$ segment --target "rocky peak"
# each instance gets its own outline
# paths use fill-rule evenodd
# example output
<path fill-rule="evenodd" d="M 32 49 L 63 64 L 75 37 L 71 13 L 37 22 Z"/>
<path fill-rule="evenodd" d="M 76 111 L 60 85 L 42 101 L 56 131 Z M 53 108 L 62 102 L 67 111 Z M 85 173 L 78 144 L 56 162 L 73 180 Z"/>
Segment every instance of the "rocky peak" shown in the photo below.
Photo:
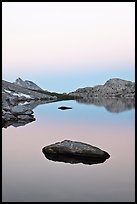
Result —
<path fill-rule="evenodd" d="M 31 89 L 36 90 L 42 90 L 40 87 L 33 82 L 28 80 L 23 81 L 20 77 L 18 78 L 17 78 L 15 82 L 14 83 L 14 84 L 22 87 Z"/>
<path fill-rule="evenodd" d="M 133 82 L 125 80 L 118 78 L 111 78 L 113 79 L 109 79 L 108 81 L 105 81 L 107 82 L 103 85 L 108 86 L 112 86 L 114 87 L 117 86 L 115 87 L 122 86 L 124 87 L 129 85 L 129 86 L 133 84 Z"/>
<path fill-rule="evenodd" d="M 17 85 L 19 85 L 23 83 L 23 81 L 19 76 L 19 79 L 18 77 L 14 83 Z"/>
<path fill-rule="evenodd" d="M 77 89 L 76 91 L 68 93 L 71 95 L 76 96 L 83 98 L 83 99 L 88 101 L 94 97 L 99 97 L 112 98 L 116 97 L 127 98 L 135 98 L 135 82 L 130 81 L 121 79 L 119 78 L 111 78 L 113 79 L 109 79 L 104 85 L 99 85 L 92 87 L 88 87 Z"/>

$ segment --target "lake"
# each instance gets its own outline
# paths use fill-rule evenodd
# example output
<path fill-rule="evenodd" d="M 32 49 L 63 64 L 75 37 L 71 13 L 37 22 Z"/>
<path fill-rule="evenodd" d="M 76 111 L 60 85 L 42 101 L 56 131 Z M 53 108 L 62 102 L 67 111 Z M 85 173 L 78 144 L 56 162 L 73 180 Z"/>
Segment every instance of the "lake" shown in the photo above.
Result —
<path fill-rule="evenodd" d="M 79 103 L 75 101 L 61 101 L 37 106 L 34 110 L 34 113 L 36 120 L 23 126 L 17 127 L 10 126 L 2 129 L 2 201 L 5 202 L 135 202 L 135 108 L 117 113 L 108 111 L 102 106 L 97 106 L 90 104 Z M 48 160 L 41 151 L 43 147 L 66 139 L 88 143 L 101 149 L 109 153 L 110 157 L 103 163 L 88 165 L 80 163 L 74 164 L 67 163 L 56 161 Z M 73 109 L 62 111 L 57 108 L 62 105 L 71 106 Z"/>

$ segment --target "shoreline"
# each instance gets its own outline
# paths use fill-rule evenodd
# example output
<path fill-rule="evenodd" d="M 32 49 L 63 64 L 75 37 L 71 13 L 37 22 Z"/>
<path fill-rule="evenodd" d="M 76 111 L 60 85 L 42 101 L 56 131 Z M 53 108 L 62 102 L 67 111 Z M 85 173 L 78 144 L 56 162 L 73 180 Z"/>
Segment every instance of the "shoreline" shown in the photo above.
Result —
<path fill-rule="evenodd" d="M 70 100 L 74 100 L 79 103 L 92 104 L 99 106 L 104 106 L 108 111 L 113 112 L 119 112 L 127 110 L 135 107 L 135 82 L 133 82 L 117 78 L 110 79 L 103 85 L 99 85 L 92 87 L 79 88 L 75 91 L 68 93 L 62 93 L 62 94 L 54 92 L 50 92 L 46 90 L 44 90 L 39 87 L 33 82 L 27 80 L 23 81 L 20 77 L 15 82 L 11 83 L 4 80 L 2 80 L 2 127 L 6 128 L 13 124 L 17 127 L 17 126 L 24 125 L 35 120 L 33 109 L 37 106 L 41 104 L 51 103 L 61 101 Z"/>

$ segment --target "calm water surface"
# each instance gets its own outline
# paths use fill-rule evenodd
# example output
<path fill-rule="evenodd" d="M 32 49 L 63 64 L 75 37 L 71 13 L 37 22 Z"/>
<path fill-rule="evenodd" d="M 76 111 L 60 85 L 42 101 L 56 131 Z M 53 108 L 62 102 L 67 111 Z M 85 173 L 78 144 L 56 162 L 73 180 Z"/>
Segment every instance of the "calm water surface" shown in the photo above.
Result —
<path fill-rule="evenodd" d="M 135 128 L 134 109 L 118 113 L 109 112 L 103 107 L 98 107 L 94 105 L 89 105 L 78 103 L 74 101 L 65 101 L 41 105 L 37 106 L 34 110 L 36 121 L 16 128 L 12 126 L 2 130 L 2 201 L 5 202 L 135 202 Z M 106 151 L 110 154 L 110 158 L 103 163 L 90 165 L 86 165 L 81 163 L 77 164 L 73 164 L 53 161 L 46 158 L 42 152 L 44 146 L 64 140 L 67 139 L 84 142 L 98 147 Z M 61 111 L 57 108 L 62 105 L 72 106 L 72 110 Z"/>

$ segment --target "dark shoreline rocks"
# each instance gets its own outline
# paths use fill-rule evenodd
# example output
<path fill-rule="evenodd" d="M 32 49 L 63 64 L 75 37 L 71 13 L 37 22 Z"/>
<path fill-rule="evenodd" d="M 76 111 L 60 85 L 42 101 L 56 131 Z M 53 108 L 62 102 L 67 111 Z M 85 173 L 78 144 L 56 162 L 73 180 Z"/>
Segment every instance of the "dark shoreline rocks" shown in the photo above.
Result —
<path fill-rule="evenodd" d="M 12 125 L 14 127 L 18 127 L 23 126 L 36 120 L 34 117 L 34 116 L 29 115 L 23 116 L 25 115 L 22 115 L 18 116 L 19 117 L 12 119 L 13 118 L 9 118 L 9 120 L 4 118 L 2 118 L 2 127 L 6 128 Z"/>
<path fill-rule="evenodd" d="M 31 122 L 35 120 L 32 109 L 36 107 L 37 105 L 50 102 L 57 100 L 57 96 L 51 96 L 45 93 L 41 92 L 42 89 L 32 82 L 27 80 L 24 81 L 20 78 L 19 78 L 14 82 L 13 83 L 2 80 L 2 127 L 6 128 L 11 125 L 15 127 L 21 126 Z"/>
<path fill-rule="evenodd" d="M 35 121 L 34 114 L 33 116 L 33 112 L 30 108 L 26 108 L 26 106 L 24 105 L 18 105 L 14 106 L 10 105 L 5 107 L 3 104 L 2 115 L 2 127 L 6 128 L 11 125 L 15 126 L 17 126 L 15 127 L 24 125 L 33 121 Z M 17 124 L 18 122 L 18 126 Z"/>
<path fill-rule="evenodd" d="M 64 141 L 53 144 L 46 146 L 42 149 L 43 154 L 44 152 L 45 157 L 51 160 L 56 161 L 60 161 L 68 163 L 77 163 L 92 164 L 101 163 L 103 162 L 111 156 L 107 153 L 108 152 L 102 150 L 97 147 L 81 142 L 74 141 L 68 140 L 64 140 Z"/>

